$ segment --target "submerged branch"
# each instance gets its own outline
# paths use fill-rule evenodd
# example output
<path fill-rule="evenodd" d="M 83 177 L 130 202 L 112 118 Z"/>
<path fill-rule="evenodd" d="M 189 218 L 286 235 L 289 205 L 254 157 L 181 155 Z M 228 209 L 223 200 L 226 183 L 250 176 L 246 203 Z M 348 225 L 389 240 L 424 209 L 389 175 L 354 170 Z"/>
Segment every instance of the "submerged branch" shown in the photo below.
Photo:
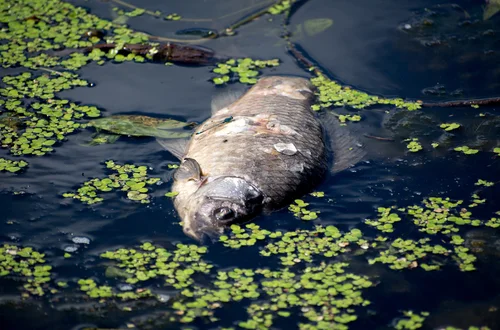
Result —
<path fill-rule="evenodd" d="M 303 52 L 299 51 L 294 43 L 288 41 L 287 46 L 288 50 L 292 56 L 296 59 L 296 61 L 308 70 L 308 71 L 313 72 L 318 76 L 323 75 L 322 71 L 315 65 L 313 61 L 309 59 L 306 55 L 303 54 Z"/>
<path fill-rule="evenodd" d="M 169 43 L 156 46 L 137 44 L 126 44 L 117 51 L 120 53 L 141 55 L 156 61 L 162 61 L 185 64 L 196 65 L 206 65 L 211 64 L 216 60 L 215 53 L 210 49 L 198 46 L 183 45 L 171 43 Z M 117 45 L 113 43 L 108 43 L 106 44 L 97 44 L 92 47 L 86 48 L 85 51 L 89 52 L 96 48 L 106 52 L 116 49 Z"/>
<path fill-rule="evenodd" d="M 43 67 L 37 67 L 36 69 L 48 72 L 54 74 L 61 76 L 63 75 L 63 73 L 55 70 Z"/>
<path fill-rule="evenodd" d="M 394 139 L 393 138 L 389 138 L 376 136 L 365 134 L 363 135 L 368 138 L 377 140 L 382 141 L 394 142 Z"/>
<path fill-rule="evenodd" d="M 213 36 L 205 38 L 189 39 L 179 39 L 166 37 L 156 36 L 145 33 L 150 40 L 162 42 L 175 42 L 180 43 L 195 44 L 199 44 L 208 40 L 216 38 L 219 34 L 214 34 Z"/>
<path fill-rule="evenodd" d="M 216 18 L 189 18 L 181 17 L 178 21 L 191 22 L 211 22 L 230 17 L 257 7 L 261 6 L 265 4 L 273 3 L 277 2 L 274 0 L 265 0 L 249 6 L 227 14 L 221 16 Z M 127 8 L 134 9 L 138 9 L 145 10 L 144 13 L 156 17 L 161 17 L 164 15 L 160 12 L 156 12 L 145 9 L 134 5 L 122 0 L 110 0 L 113 2 Z"/>
<path fill-rule="evenodd" d="M 495 97 L 491 98 L 479 99 L 466 100 L 462 100 L 442 102 L 430 103 L 422 103 L 423 108 L 424 107 L 458 107 L 462 106 L 483 105 L 500 105 L 500 97 Z"/>
<path fill-rule="evenodd" d="M 161 14 L 159 13 L 148 10 L 146 10 L 142 8 L 129 3 L 121 0 L 110 0 L 124 7 L 127 7 L 133 9 L 137 9 L 144 10 L 144 14 L 145 13 L 149 15 L 157 17 L 161 17 Z"/>
<path fill-rule="evenodd" d="M 262 9 L 258 10 L 258 11 L 244 17 L 224 29 L 225 30 L 219 34 L 222 36 L 229 36 L 234 34 L 234 30 L 260 17 L 269 12 L 270 8 L 281 1 L 273 1 L 273 4 L 269 6 L 269 5 Z"/>

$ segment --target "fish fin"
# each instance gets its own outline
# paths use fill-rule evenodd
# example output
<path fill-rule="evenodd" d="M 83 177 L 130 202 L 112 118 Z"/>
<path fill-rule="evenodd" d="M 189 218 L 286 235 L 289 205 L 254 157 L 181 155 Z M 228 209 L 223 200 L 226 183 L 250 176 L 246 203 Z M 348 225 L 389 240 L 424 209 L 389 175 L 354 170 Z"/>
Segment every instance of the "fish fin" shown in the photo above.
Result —
<path fill-rule="evenodd" d="M 227 107 L 237 101 L 245 92 L 245 90 L 237 89 L 232 87 L 230 90 L 227 90 L 215 95 L 212 100 L 211 105 L 212 115 L 213 115 L 220 110 Z"/>
<path fill-rule="evenodd" d="M 199 163 L 195 160 L 191 158 L 185 158 L 182 162 L 178 169 L 174 173 L 173 177 L 175 181 L 187 181 L 191 180 L 200 181 L 202 176 L 201 169 Z"/>
<path fill-rule="evenodd" d="M 333 165 L 331 169 L 331 173 L 337 173 L 346 169 L 362 160 L 365 156 L 366 152 L 363 146 L 355 136 L 348 126 L 341 126 L 335 115 L 329 111 L 325 111 L 322 117 L 323 126 L 327 134 L 327 139 L 329 142 L 330 148 L 333 153 Z"/>
<path fill-rule="evenodd" d="M 189 142 L 189 139 L 176 139 L 160 138 L 156 138 L 156 141 L 166 150 L 179 159 L 182 159 L 183 155 L 184 155 L 186 150 L 187 150 L 187 146 Z"/>

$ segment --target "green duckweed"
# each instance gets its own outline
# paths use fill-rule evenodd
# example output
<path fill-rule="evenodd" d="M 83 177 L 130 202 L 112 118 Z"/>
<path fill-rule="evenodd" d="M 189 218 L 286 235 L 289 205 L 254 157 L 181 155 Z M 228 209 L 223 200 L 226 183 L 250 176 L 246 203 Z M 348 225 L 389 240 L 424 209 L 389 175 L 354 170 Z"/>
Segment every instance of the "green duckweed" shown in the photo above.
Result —
<path fill-rule="evenodd" d="M 166 20 L 170 20 L 175 21 L 180 20 L 182 18 L 179 14 L 175 13 L 171 13 L 173 14 L 170 14 L 166 16 L 165 17 Z"/>
<path fill-rule="evenodd" d="M 279 59 L 265 60 L 254 60 L 250 58 L 245 58 L 243 59 L 231 59 L 225 62 L 217 64 L 217 67 L 212 71 L 219 75 L 211 80 L 217 85 L 223 84 L 229 82 L 230 78 L 233 76 L 239 80 L 239 82 L 246 84 L 255 84 L 260 73 L 258 69 L 263 69 L 267 67 L 275 67 L 279 65 Z"/>
<path fill-rule="evenodd" d="M 460 227 L 465 226 L 477 227 L 482 226 L 499 227 L 497 218 L 492 218 L 487 221 L 473 219 L 470 211 L 462 206 L 464 201 L 460 200 L 454 201 L 448 198 L 430 197 L 423 200 L 422 205 L 411 205 L 399 211 L 404 213 L 403 221 L 410 220 L 425 237 L 418 239 L 407 239 L 397 238 L 393 240 L 384 240 L 384 245 L 380 245 L 381 250 L 378 256 L 369 260 L 370 264 L 380 262 L 388 265 L 393 269 L 410 269 L 419 267 L 425 270 L 437 270 L 450 259 L 455 261 L 462 271 L 470 271 L 475 270 L 474 262 L 476 258 L 467 247 L 463 246 L 465 241 L 460 234 Z M 374 227 L 383 232 L 391 232 L 394 228 L 388 226 L 384 228 L 384 221 L 392 224 L 390 220 L 367 220 L 367 224 Z M 472 194 L 472 202 L 468 207 L 473 207 L 481 203 L 485 203 L 485 200 L 481 200 L 477 194 Z M 380 219 L 387 218 L 392 209 L 379 208 Z M 432 236 L 437 236 L 442 244 L 430 244 Z M 400 217 L 393 216 L 395 220 Z"/>
<path fill-rule="evenodd" d="M 141 245 L 140 249 L 120 249 L 103 253 L 100 257 L 119 261 L 118 267 L 132 275 L 126 279 L 127 283 L 134 284 L 140 282 L 146 281 L 153 278 L 160 277 L 169 285 L 175 288 L 180 289 L 190 286 L 193 282 L 192 276 L 196 273 L 208 273 L 213 266 L 201 261 L 201 256 L 207 252 L 207 248 L 194 245 L 177 244 L 177 249 L 172 252 L 160 247 L 155 246 L 148 242 Z"/>
<path fill-rule="evenodd" d="M 278 15 L 284 12 L 289 10 L 293 1 L 294 0 L 280 0 L 282 1 L 278 1 L 275 5 L 271 6 L 268 10 L 269 13 L 273 15 Z"/>
<path fill-rule="evenodd" d="M 421 144 L 419 143 L 418 138 L 410 138 L 412 139 L 407 139 L 403 141 L 408 142 L 407 147 L 407 149 L 411 152 L 417 152 L 423 150 L 423 148 Z"/>
<path fill-rule="evenodd" d="M 250 246 L 254 245 L 259 241 L 263 241 L 270 235 L 272 237 L 276 237 L 282 233 L 271 233 L 270 231 L 262 229 L 258 225 L 254 224 L 248 224 L 244 227 L 234 224 L 230 228 L 232 236 L 223 235 L 218 238 L 223 244 L 224 246 L 229 247 L 235 249 L 245 246 Z"/>
<path fill-rule="evenodd" d="M 359 115 L 339 115 L 338 118 L 341 123 L 346 123 L 347 121 L 356 122 L 361 120 L 361 116 Z"/>
<path fill-rule="evenodd" d="M 179 194 L 179 192 L 172 191 L 170 192 L 165 193 L 165 196 L 171 198 L 173 198 Z"/>
<path fill-rule="evenodd" d="M 494 185 L 494 182 L 487 181 L 482 179 L 478 179 L 478 181 L 474 184 L 477 186 L 481 186 L 490 187 Z"/>
<path fill-rule="evenodd" d="M 311 78 L 311 83 L 318 88 L 317 95 L 319 103 L 312 106 L 312 109 L 316 111 L 333 106 L 337 107 L 348 106 L 356 109 L 360 109 L 377 104 L 384 104 L 393 105 L 399 108 L 403 108 L 409 110 L 413 110 L 420 109 L 421 105 L 419 102 L 407 102 L 402 99 L 387 99 L 365 93 L 346 86 L 342 86 L 336 82 L 323 75 L 318 75 L 318 76 Z"/>
<path fill-rule="evenodd" d="M 427 271 L 440 269 L 441 263 L 436 259 L 431 256 L 446 256 L 452 252 L 441 245 L 434 245 L 428 244 L 431 240 L 428 238 L 424 238 L 416 241 L 409 239 L 405 240 L 401 238 L 398 238 L 389 245 L 388 249 L 381 251 L 378 257 L 369 260 L 369 264 L 373 264 L 379 262 L 384 264 L 388 264 L 391 269 L 399 270 L 404 269 L 411 269 L 420 267 Z"/>
<path fill-rule="evenodd" d="M 277 256 L 283 266 L 292 266 L 299 263 L 307 263 L 312 262 L 314 257 L 323 257 L 330 258 L 338 256 L 339 254 L 351 251 L 349 248 L 350 244 L 356 243 L 360 245 L 364 248 L 368 248 L 366 241 L 362 239 L 362 232 L 358 229 L 353 229 L 343 235 L 335 226 L 330 226 L 324 227 L 320 226 L 316 226 L 315 230 L 299 230 L 285 233 L 277 232 L 269 234 L 269 238 L 276 240 L 265 245 L 260 254 L 267 257 Z"/>
<path fill-rule="evenodd" d="M 379 215 L 379 218 L 375 220 L 371 220 L 367 219 L 365 222 L 367 225 L 372 226 L 383 232 L 389 233 L 394 231 L 393 224 L 396 222 L 402 221 L 400 217 L 397 213 L 392 213 L 392 208 L 388 208 L 378 207 L 377 211 Z"/>
<path fill-rule="evenodd" d="M 85 292 L 90 298 L 99 299 L 114 298 L 118 298 L 124 301 L 129 300 L 136 300 L 142 298 L 147 298 L 153 296 L 152 292 L 148 289 L 137 289 L 134 291 L 130 291 L 118 293 L 115 292 L 112 287 L 104 285 L 98 286 L 96 282 L 93 279 L 89 278 L 87 279 L 79 279 L 77 282 L 81 291 Z"/>
<path fill-rule="evenodd" d="M 80 105 L 64 100 L 54 99 L 56 92 L 78 86 L 87 86 L 87 82 L 78 78 L 75 74 L 65 73 L 61 75 L 51 75 L 47 74 L 35 76 L 28 72 L 14 76 L 6 76 L 2 79 L 7 87 L 0 89 L 0 95 L 7 98 L 4 107 L 9 111 L 8 116 L 0 119 L 0 142 L 3 148 L 9 148 L 13 155 L 34 155 L 41 156 L 52 151 L 55 144 L 63 141 L 67 135 L 86 126 L 78 120 L 100 116 L 100 112 L 96 107 Z M 29 106 L 25 106 L 26 99 L 36 99 Z"/>
<path fill-rule="evenodd" d="M 149 203 L 150 199 L 148 186 L 160 183 L 160 178 L 150 177 L 147 174 L 148 167 L 144 166 L 138 166 L 130 164 L 120 165 L 111 160 L 106 162 L 106 168 L 116 172 L 103 179 L 94 178 L 88 181 L 84 182 L 82 186 L 75 192 L 64 193 L 62 197 L 77 199 L 86 204 L 93 204 L 101 202 L 105 199 L 99 193 L 110 192 L 114 190 L 119 190 L 127 192 L 127 198 L 134 201 L 138 201 L 142 203 Z"/>
<path fill-rule="evenodd" d="M 466 155 L 469 155 L 476 154 L 480 151 L 478 149 L 474 149 L 467 146 L 461 146 L 453 149 L 454 151 L 461 152 Z"/>
<path fill-rule="evenodd" d="M 451 131 L 459 128 L 461 125 L 457 123 L 444 123 L 440 125 L 440 128 L 444 129 L 446 131 Z"/>
<path fill-rule="evenodd" d="M 498 218 L 492 217 L 492 218 L 488 220 L 485 224 L 485 226 L 492 227 L 492 228 L 496 228 L 500 227 L 500 218 Z"/>
<path fill-rule="evenodd" d="M 23 286 L 25 292 L 23 296 L 27 297 L 27 295 L 42 296 L 48 291 L 50 290 L 49 283 L 51 279 L 51 274 L 52 266 L 46 264 L 45 255 L 36 251 L 30 247 L 21 247 L 13 245 L 4 244 L 3 246 L 0 246 L 0 277 L 11 277 L 19 279 L 26 283 Z"/>
<path fill-rule="evenodd" d="M 475 193 L 471 195 L 472 201 L 472 203 L 467 206 L 470 207 L 470 208 L 478 206 L 480 204 L 484 204 L 486 201 L 486 199 L 481 199 L 479 195 L 476 193 Z"/>
<path fill-rule="evenodd" d="M 310 205 L 307 203 L 300 199 L 296 199 L 294 204 L 289 205 L 289 210 L 297 217 L 303 220 L 314 220 L 318 218 L 319 211 L 311 211 L 306 208 Z"/>
<path fill-rule="evenodd" d="M 6 171 L 14 173 L 19 171 L 29 165 L 27 162 L 23 160 L 18 161 L 10 160 L 4 158 L 0 158 L 0 171 Z"/>
<path fill-rule="evenodd" d="M 409 330 L 418 329 L 422 327 L 425 320 L 425 318 L 429 316 L 429 313 L 427 312 L 416 313 L 412 311 L 403 311 L 404 317 L 400 318 L 394 326 L 394 328 L 400 330 L 404 330 L 408 329 Z"/>

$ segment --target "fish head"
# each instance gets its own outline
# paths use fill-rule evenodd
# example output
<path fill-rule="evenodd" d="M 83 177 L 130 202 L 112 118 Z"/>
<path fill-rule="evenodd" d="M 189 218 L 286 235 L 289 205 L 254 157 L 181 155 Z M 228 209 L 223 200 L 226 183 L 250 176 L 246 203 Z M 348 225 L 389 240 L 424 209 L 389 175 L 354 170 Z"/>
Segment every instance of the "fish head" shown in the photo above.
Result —
<path fill-rule="evenodd" d="M 250 219 L 262 211 L 263 203 L 263 193 L 253 185 L 244 179 L 238 177 L 228 176 L 224 176 L 209 180 L 198 188 L 185 202 L 184 212 L 179 212 L 182 218 L 183 228 L 184 232 L 195 239 L 201 241 L 207 238 L 214 239 L 223 233 L 224 228 L 235 223 L 240 223 Z"/>

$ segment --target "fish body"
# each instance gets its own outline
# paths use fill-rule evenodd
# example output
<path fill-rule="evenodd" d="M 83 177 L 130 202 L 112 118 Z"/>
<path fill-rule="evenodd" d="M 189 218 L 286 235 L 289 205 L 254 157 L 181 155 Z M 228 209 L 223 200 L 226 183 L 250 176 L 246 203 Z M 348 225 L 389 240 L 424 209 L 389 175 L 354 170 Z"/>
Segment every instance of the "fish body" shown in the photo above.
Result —
<path fill-rule="evenodd" d="M 283 207 L 292 200 L 309 191 L 323 179 L 328 168 L 327 151 L 322 126 L 310 107 L 314 97 L 313 87 L 306 78 L 272 76 L 263 78 L 240 98 L 233 103 L 220 109 L 215 109 L 213 115 L 196 129 L 181 158 L 181 165 L 174 175 L 173 191 L 178 193 L 174 200 L 174 205 L 180 216 L 185 233 L 199 240 L 205 235 L 221 234 L 224 226 L 234 223 L 248 220 L 264 211 L 270 211 Z"/>

